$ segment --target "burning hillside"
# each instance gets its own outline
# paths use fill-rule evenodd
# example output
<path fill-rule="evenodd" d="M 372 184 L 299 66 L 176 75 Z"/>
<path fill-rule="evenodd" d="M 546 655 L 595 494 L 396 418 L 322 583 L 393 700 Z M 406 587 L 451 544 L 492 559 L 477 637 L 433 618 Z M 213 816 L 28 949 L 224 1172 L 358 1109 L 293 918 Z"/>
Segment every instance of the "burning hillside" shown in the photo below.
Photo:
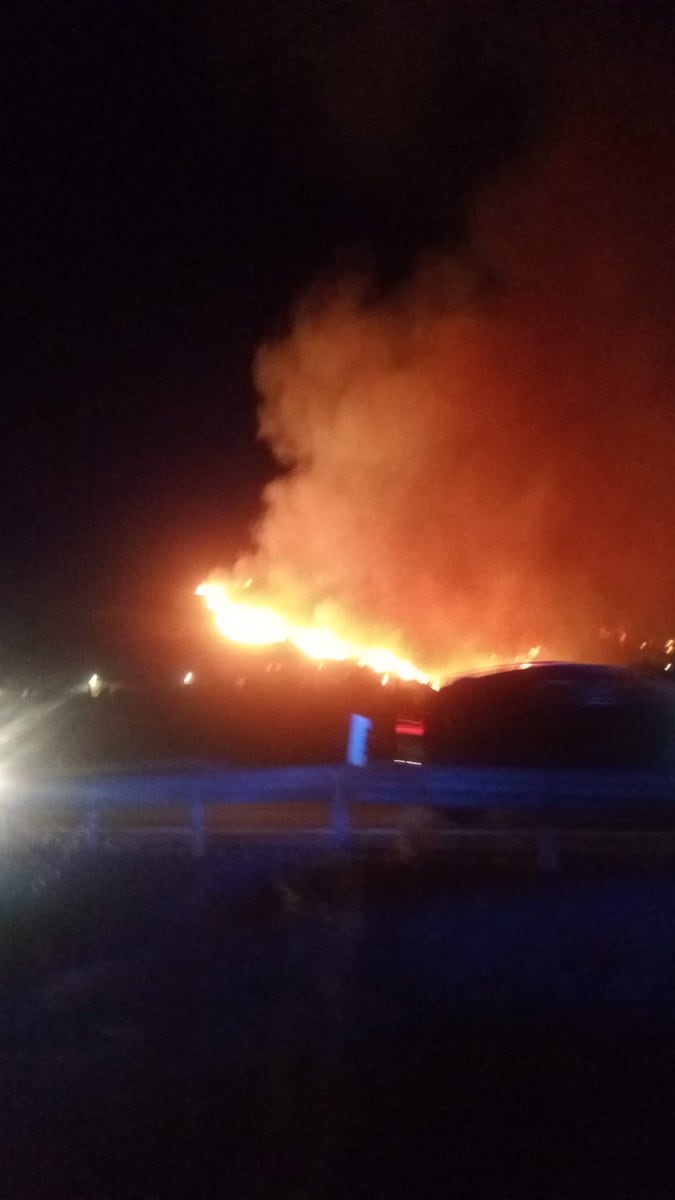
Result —
<path fill-rule="evenodd" d="M 262 347 L 256 359 L 260 431 L 283 470 L 267 488 L 252 551 L 200 589 L 226 637 L 240 636 L 246 583 L 251 579 L 258 626 L 251 639 L 288 640 L 318 658 L 353 658 L 409 678 L 440 678 L 472 666 L 529 657 L 541 646 L 542 657 L 601 657 L 609 652 L 599 629 L 627 628 L 648 636 L 670 635 L 675 569 L 669 546 L 675 513 L 673 392 L 675 304 L 670 275 L 675 239 L 671 175 L 675 135 L 668 71 L 654 50 L 647 72 L 630 71 L 610 45 L 602 72 L 580 59 L 564 81 L 567 102 L 556 136 L 537 158 L 508 173 L 477 205 L 462 252 L 429 255 L 405 283 L 384 293 L 371 278 L 353 276 L 316 287 L 300 301 L 287 334 Z"/>

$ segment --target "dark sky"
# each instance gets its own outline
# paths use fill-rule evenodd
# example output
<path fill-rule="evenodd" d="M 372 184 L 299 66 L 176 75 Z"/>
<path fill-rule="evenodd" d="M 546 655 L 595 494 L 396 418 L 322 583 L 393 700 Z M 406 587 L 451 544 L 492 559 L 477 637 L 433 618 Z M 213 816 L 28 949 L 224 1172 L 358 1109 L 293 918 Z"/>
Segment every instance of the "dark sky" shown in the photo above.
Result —
<path fill-rule="evenodd" d="M 7 11 L 2 75 L 5 85 L 3 179 L 9 213 L 4 217 L 7 360 L 4 368 L 0 634 L 7 660 L 71 649 L 74 658 L 109 638 L 167 630 L 185 613 L 189 591 L 202 574 L 244 549 L 262 486 L 276 470 L 256 435 L 256 402 L 250 368 L 257 345 L 284 324 L 293 301 L 316 278 L 354 264 L 367 264 L 384 290 L 398 281 L 427 247 L 460 243 L 473 197 L 498 172 L 534 153 L 553 137 L 575 48 L 609 24 L 628 45 L 661 38 L 668 25 L 667 5 L 588 5 L 584 22 L 570 16 L 580 6 L 385 0 L 230 0 L 226 3 L 135 0 L 24 0 Z"/>

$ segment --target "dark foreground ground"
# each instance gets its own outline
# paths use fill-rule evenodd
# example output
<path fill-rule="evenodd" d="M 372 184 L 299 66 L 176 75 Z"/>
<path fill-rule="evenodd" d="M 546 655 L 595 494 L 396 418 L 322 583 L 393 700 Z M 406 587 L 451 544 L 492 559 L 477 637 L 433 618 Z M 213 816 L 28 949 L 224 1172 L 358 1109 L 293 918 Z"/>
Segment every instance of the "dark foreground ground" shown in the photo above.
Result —
<path fill-rule="evenodd" d="M 473 1198 L 673 1198 L 675 1087 L 675 872 L 665 868 L 590 870 L 544 879 L 522 861 L 451 862 L 439 852 L 399 858 L 393 850 L 346 860 L 305 849 L 233 846 L 196 861 L 182 852 L 108 849 L 97 854 L 51 845 L 0 862 L 0 944 L 3 987 L 0 1008 L 0 1195 L 7 1200 L 210 1200 L 467 1197 Z"/>

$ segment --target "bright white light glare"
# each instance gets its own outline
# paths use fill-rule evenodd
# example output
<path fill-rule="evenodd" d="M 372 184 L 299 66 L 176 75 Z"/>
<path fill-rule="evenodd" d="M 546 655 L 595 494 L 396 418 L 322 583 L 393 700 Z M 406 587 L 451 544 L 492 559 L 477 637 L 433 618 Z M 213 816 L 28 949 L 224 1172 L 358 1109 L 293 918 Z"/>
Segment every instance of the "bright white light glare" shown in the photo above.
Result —
<path fill-rule="evenodd" d="M 664 670 L 666 672 L 671 670 L 672 668 L 672 663 L 669 663 L 665 665 Z"/>
<path fill-rule="evenodd" d="M 91 696 L 99 696 L 103 686 L 101 679 L 97 673 L 93 673 L 88 680 L 88 686 Z"/>
<path fill-rule="evenodd" d="M 194 680 L 194 675 L 193 671 L 189 671 L 185 673 L 182 681 L 184 685 L 190 685 Z"/>

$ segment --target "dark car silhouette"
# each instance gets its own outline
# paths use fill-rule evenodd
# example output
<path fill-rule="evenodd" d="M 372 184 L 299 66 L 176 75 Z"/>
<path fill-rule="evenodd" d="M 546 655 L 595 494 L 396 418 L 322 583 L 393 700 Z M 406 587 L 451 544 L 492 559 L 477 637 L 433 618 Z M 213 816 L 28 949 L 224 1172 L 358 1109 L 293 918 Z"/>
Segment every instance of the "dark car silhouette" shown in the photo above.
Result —
<path fill-rule="evenodd" d="M 627 669 L 567 662 L 530 664 L 462 678 L 441 689 L 434 699 L 427 723 L 425 751 L 427 763 L 487 766 L 618 767 L 662 769 L 675 764 L 675 698 L 672 687 Z"/>

